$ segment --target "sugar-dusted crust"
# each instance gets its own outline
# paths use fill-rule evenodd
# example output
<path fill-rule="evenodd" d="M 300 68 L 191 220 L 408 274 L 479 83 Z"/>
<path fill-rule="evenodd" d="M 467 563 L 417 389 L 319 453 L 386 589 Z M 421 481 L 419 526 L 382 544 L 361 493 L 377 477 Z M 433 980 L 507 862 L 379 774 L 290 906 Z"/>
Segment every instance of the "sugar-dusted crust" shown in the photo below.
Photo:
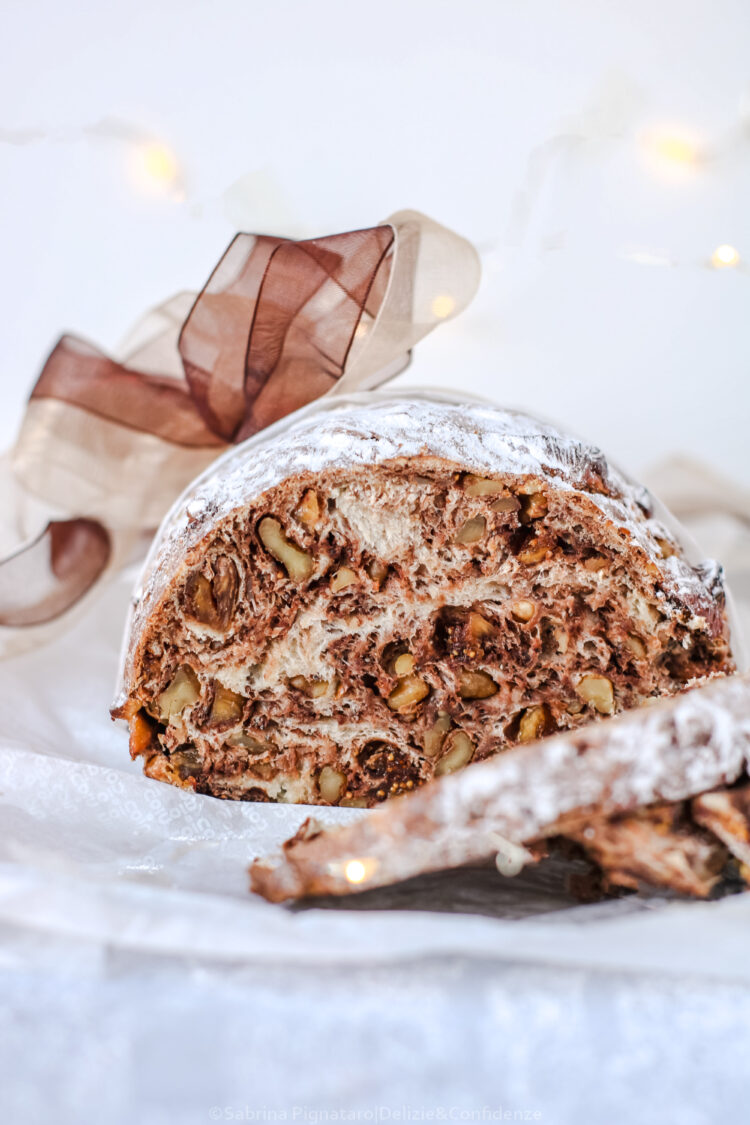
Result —
<path fill-rule="evenodd" d="M 144 755 L 148 775 L 222 797 L 368 805 L 419 786 L 437 775 L 544 734 L 580 727 L 595 719 L 680 690 L 706 676 L 733 671 L 720 568 L 711 563 L 690 564 L 672 531 L 653 515 L 650 497 L 608 465 L 600 451 L 522 414 L 443 396 L 361 395 L 306 411 L 224 456 L 178 503 L 157 537 L 132 609 L 121 690 L 114 713 L 131 720 L 131 752 Z"/>
<path fill-rule="evenodd" d="M 319 829 L 310 821 L 283 847 L 283 855 L 256 860 L 251 869 L 253 890 L 274 902 L 314 895 L 343 895 L 394 883 L 422 873 L 484 860 L 510 841 L 514 846 L 565 832 L 592 848 L 596 859 L 604 860 L 613 875 L 626 869 L 633 878 L 659 866 L 638 834 L 631 833 L 625 844 L 607 836 L 602 820 L 661 802 L 675 803 L 737 781 L 750 765 L 750 677 L 725 677 L 648 708 L 512 750 L 394 802 L 347 827 Z M 742 860 L 742 846 L 747 847 L 747 790 L 740 790 L 742 798 L 693 801 L 693 820 L 716 833 L 717 822 L 727 824 L 727 808 L 734 813 L 733 823 L 721 833 L 721 840 Z M 678 883 L 673 862 L 665 881 L 696 894 L 709 890 L 712 858 L 702 853 L 697 857 L 703 868 L 696 881 Z M 595 831 L 587 838 L 588 821 Z"/>

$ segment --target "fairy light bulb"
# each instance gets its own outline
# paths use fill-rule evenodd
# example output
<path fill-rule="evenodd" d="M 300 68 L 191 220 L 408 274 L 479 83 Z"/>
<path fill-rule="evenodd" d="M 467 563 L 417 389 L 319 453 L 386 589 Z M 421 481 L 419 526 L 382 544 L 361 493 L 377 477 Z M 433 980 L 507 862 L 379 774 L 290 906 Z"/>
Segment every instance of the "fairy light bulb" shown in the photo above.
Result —
<path fill-rule="evenodd" d="M 135 146 L 132 154 L 131 169 L 136 186 L 142 191 L 151 193 L 170 194 L 176 197 L 184 196 L 181 183 L 182 178 L 180 164 L 176 155 L 170 147 L 161 141 L 146 141 Z"/>
<path fill-rule="evenodd" d="M 437 319 L 444 319 L 450 316 L 455 308 L 455 299 L 449 294 L 439 294 L 433 299 L 431 307 L 432 313 Z"/>
<path fill-rule="evenodd" d="M 701 165 L 703 158 L 702 146 L 696 138 L 685 130 L 678 128 L 658 127 L 647 131 L 639 137 L 639 147 L 654 171 L 661 173 L 681 175 L 695 171 Z"/>
<path fill-rule="evenodd" d="M 665 134 L 655 136 L 653 143 L 654 152 L 664 159 L 677 164 L 692 165 L 698 162 L 698 149 L 694 142 L 685 136 Z"/>
<path fill-rule="evenodd" d="M 360 860 L 351 860 L 346 863 L 344 870 L 344 874 L 347 881 L 353 884 L 359 884 L 365 880 L 367 873 L 367 866 Z"/>
<path fill-rule="evenodd" d="M 713 267 L 718 269 L 735 267 L 740 263 L 740 255 L 736 248 L 729 244 L 720 244 L 714 251 L 711 257 L 711 263 Z"/>

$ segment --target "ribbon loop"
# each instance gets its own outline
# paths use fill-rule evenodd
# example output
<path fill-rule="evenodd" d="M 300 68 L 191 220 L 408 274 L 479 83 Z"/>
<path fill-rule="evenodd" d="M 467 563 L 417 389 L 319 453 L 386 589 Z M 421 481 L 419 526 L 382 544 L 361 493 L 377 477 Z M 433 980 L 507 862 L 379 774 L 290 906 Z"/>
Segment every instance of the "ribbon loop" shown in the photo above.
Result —
<path fill-rule="evenodd" d="M 198 297 L 181 293 L 147 315 L 131 334 L 131 346 L 118 361 L 73 336 L 63 336 L 48 358 L 31 394 L 11 461 L 22 494 L 40 498 L 50 509 L 50 523 L 27 549 L 35 559 L 59 540 L 61 526 L 76 527 L 76 549 L 77 585 L 48 566 L 43 594 L 29 614 L 20 588 L 17 614 L 12 605 L 20 555 L 0 559 L 1 627 L 27 628 L 58 616 L 77 602 L 122 555 L 122 550 L 103 552 L 101 534 L 117 533 L 119 545 L 156 526 L 174 499 L 229 443 L 241 441 L 322 395 L 375 387 L 405 368 L 414 344 L 441 321 L 456 315 L 471 301 L 479 282 L 479 258 L 469 242 L 417 212 L 405 211 L 372 228 L 301 241 L 241 233 L 232 240 Z"/>

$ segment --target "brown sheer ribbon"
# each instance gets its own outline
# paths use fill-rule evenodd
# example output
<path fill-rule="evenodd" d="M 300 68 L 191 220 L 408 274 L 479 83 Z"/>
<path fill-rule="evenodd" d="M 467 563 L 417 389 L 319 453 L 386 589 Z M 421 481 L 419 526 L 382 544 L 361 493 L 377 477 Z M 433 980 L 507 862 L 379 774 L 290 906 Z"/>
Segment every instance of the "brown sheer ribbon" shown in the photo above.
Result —
<path fill-rule="evenodd" d="M 229 444 L 239 442 L 302 406 L 336 390 L 375 386 L 405 367 L 412 346 L 438 322 L 461 311 L 473 296 L 479 281 L 478 259 L 472 247 L 457 235 L 417 212 L 400 212 L 378 227 L 303 241 L 240 233 L 233 239 L 198 297 L 182 293 L 148 315 L 136 330 L 134 344 L 118 362 L 81 339 L 65 335 L 53 349 L 31 393 L 13 456 L 14 473 L 24 493 L 41 499 L 60 517 L 0 564 L 0 626 L 23 628 L 53 620 L 73 607 L 119 557 L 112 544 L 156 526 L 178 493 Z M 25 572 L 35 576 L 29 584 L 21 580 Z"/>

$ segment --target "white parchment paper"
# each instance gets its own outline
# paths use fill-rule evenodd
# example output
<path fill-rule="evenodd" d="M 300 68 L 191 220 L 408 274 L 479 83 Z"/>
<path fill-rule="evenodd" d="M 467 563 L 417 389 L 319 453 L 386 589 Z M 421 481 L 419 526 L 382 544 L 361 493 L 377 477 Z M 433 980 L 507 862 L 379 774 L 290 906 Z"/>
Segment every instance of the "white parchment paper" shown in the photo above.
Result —
<path fill-rule="evenodd" d="M 709 903 L 687 903 L 631 897 L 595 906 L 573 906 L 552 875 L 531 874 L 509 882 L 488 868 L 430 876 L 402 887 L 305 909 L 271 906 L 247 892 L 247 865 L 253 857 L 271 851 L 294 831 L 311 810 L 303 807 L 227 802 L 188 793 L 148 779 L 128 756 L 126 730 L 108 719 L 123 626 L 137 567 L 131 567 L 106 586 L 70 629 L 43 647 L 17 655 L 0 666 L 0 922 L 52 937 L 78 938 L 115 948 L 247 962 L 379 962 L 451 952 L 551 964 L 686 973 L 750 980 L 750 894 Z M 685 510 L 706 554 L 721 547 L 744 620 L 750 607 L 750 528 L 742 508 L 716 514 L 710 502 L 694 511 Z M 359 810 L 315 809 L 318 819 L 344 821 L 368 814 Z"/>

